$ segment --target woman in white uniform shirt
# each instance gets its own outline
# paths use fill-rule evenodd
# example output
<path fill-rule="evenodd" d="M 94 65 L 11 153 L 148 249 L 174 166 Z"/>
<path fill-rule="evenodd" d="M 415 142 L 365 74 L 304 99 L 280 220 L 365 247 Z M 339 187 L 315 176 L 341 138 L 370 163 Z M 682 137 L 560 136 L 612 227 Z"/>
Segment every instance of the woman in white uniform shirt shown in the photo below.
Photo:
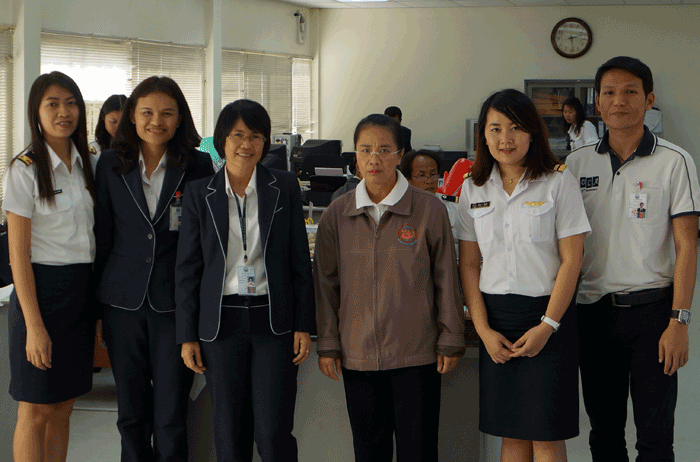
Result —
<path fill-rule="evenodd" d="M 11 380 L 9 392 L 19 403 L 13 449 L 14 461 L 66 461 L 69 421 L 75 398 L 91 390 L 95 318 L 87 306 L 92 297 L 89 283 L 96 244 L 92 230 L 94 184 L 87 143 L 85 105 L 81 93 L 74 81 L 60 71 L 38 76 L 30 91 L 28 109 L 32 141 L 27 149 L 13 160 L 5 176 L 3 207 L 7 217 L 10 260 L 15 287 L 8 312 Z"/>
<path fill-rule="evenodd" d="M 480 347 L 480 431 L 503 438 L 501 460 L 567 460 L 564 440 L 578 435 L 577 340 L 575 305 L 572 301 L 581 264 L 584 234 L 590 231 L 577 182 L 554 157 L 547 143 L 545 127 L 532 102 L 518 90 L 503 90 L 489 97 L 482 107 L 478 127 L 477 157 L 470 176 L 463 184 L 459 213 L 460 269 L 463 290 L 475 327 L 482 341 Z"/>
<path fill-rule="evenodd" d="M 571 142 L 571 152 L 585 145 L 598 141 L 598 135 L 595 127 L 590 121 L 586 120 L 585 111 L 581 102 L 577 97 L 570 97 L 562 104 L 562 113 L 565 120 L 565 128 L 568 132 Z"/>

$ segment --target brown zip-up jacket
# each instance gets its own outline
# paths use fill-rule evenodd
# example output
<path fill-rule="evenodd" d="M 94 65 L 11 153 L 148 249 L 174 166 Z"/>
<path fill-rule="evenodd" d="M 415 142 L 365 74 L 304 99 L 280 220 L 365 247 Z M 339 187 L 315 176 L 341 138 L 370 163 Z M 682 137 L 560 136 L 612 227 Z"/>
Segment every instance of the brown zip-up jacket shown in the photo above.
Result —
<path fill-rule="evenodd" d="M 383 215 L 377 227 L 365 208 L 356 209 L 355 191 L 345 194 L 331 203 L 319 222 L 314 256 L 318 338 L 317 348 L 321 356 L 336 356 L 340 351 L 343 367 L 354 370 L 373 371 L 423 365 L 436 362 L 438 353 L 447 356 L 462 356 L 465 348 L 463 302 L 460 294 L 454 243 L 447 211 L 438 198 L 410 185 L 403 197 Z"/>

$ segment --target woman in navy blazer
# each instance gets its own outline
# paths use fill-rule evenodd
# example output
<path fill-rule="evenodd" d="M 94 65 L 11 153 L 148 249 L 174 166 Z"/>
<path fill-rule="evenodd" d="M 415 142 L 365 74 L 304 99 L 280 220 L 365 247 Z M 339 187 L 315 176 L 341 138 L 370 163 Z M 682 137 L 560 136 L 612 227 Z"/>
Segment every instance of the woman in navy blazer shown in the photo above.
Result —
<path fill-rule="evenodd" d="M 187 461 L 186 419 L 188 396 L 194 374 L 182 365 L 175 337 L 174 271 L 179 231 L 182 192 L 188 182 L 214 174 L 210 158 L 194 149 L 200 142 L 188 105 L 178 85 L 170 78 L 153 76 L 140 83 L 128 99 L 111 149 L 101 155 L 97 166 L 96 179 L 97 202 L 95 215 L 97 298 L 104 307 L 103 331 L 117 387 L 118 407 L 118 426 L 122 439 L 122 461 Z"/>
<path fill-rule="evenodd" d="M 182 345 L 182 359 L 191 370 L 206 375 L 213 402 L 215 443 L 218 461 L 251 461 L 254 439 L 263 461 L 297 461 L 297 445 L 292 433 L 298 365 L 307 358 L 310 350 L 310 332 L 315 331 L 314 300 L 309 248 L 303 218 L 300 186 L 294 174 L 266 168 L 259 162 L 269 151 L 271 123 L 265 108 L 252 101 L 240 100 L 225 106 L 220 115 L 214 132 L 214 145 L 219 153 L 225 153 L 226 165 L 211 178 L 193 182 L 186 188 L 176 270 L 177 342 Z"/>

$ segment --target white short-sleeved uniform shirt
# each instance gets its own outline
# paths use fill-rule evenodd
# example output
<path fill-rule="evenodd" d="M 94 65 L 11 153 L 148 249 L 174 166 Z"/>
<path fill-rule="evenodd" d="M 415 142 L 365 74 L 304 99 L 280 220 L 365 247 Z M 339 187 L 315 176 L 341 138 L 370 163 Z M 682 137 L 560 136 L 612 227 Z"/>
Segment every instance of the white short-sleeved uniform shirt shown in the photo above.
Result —
<path fill-rule="evenodd" d="M 675 258 L 671 219 L 688 214 L 700 215 L 700 192 L 695 164 L 686 151 L 654 135 L 645 127 L 643 138 L 635 153 L 623 163 L 610 150 L 607 133 L 597 144 L 585 147 L 569 155 L 566 160 L 574 176 L 578 177 L 586 211 L 593 231 L 585 240 L 582 273 L 583 277 L 578 294 L 578 303 L 592 304 L 606 294 L 666 287 L 672 283 Z"/>
<path fill-rule="evenodd" d="M 93 200 L 86 186 L 83 171 L 83 164 L 76 147 L 72 144 L 71 159 L 71 172 L 55 153 L 47 144 L 55 196 L 55 204 L 51 205 L 40 198 L 35 163 L 26 164 L 20 159 L 14 161 L 6 172 L 3 183 L 4 191 L 3 211 L 31 219 L 31 262 L 49 265 L 63 265 L 94 262 L 95 252 Z"/>
<path fill-rule="evenodd" d="M 583 124 L 579 133 L 576 134 L 572 125 L 568 132 L 571 139 L 571 150 L 573 151 L 585 145 L 590 144 L 595 142 L 599 139 L 597 131 L 595 127 L 591 122 L 586 120 Z"/>
<path fill-rule="evenodd" d="M 551 294 L 561 262 L 558 247 L 558 239 L 589 232 L 590 228 L 576 180 L 568 170 L 551 172 L 529 181 L 521 178 L 510 197 L 505 193 L 497 164 L 493 168 L 489 179 L 483 186 L 477 187 L 470 177 L 465 180 L 460 198 L 458 234 L 459 240 L 477 242 L 483 259 L 480 281 L 480 291 L 492 294 L 516 294 L 530 296 L 543 296 Z"/>

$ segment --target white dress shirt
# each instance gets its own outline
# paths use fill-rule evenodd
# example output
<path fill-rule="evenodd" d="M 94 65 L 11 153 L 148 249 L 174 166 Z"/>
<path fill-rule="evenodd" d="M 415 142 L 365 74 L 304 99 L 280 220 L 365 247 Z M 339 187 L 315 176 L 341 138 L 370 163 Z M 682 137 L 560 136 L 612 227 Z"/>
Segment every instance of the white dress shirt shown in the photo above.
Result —
<path fill-rule="evenodd" d="M 258 215 L 258 199 L 256 182 L 257 178 L 257 165 L 245 191 L 245 198 L 238 196 L 242 213 L 244 200 L 246 204 L 246 236 L 248 261 L 244 263 L 244 257 L 241 228 L 237 203 L 227 174 L 225 174 L 226 192 L 228 199 L 229 226 L 226 265 L 227 270 L 224 287 L 224 295 L 239 294 L 237 267 L 242 266 L 251 266 L 255 269 L 256 287 L 256 295 L 264 295 L 268 293 L 268 286 L 264 263 L 264 259 Z"/>
<path fill-rule="evenodd" d="M 4 178 L 4 195 L 3 210 L 27 218 L 31 218 L 31 262 L 49 265 L 63 265 L 94 262 L 95 252 L 93 200 L 86 186 L 83 171 L 83 163 L 75 145 L 71 144 L 71 172 L 47 143 L 54 190 L 54 205 L 40 198 L 36 173 L 36 163 L 26 164 L 20 160 L 13 161 Z"/>
<path fill-rule="evenodd" d="M 460 240 L 477 242 L 483 259 L 480 281 L 480 291 L 492 294 L 517 294 L 529 296 L 543 296 L 551 294 L 561 262 L 557 240 L 570 236 L 590 232 L 578 183 L 568 169 L 563 172 L 552 172 L 530 181 L 521 179 L 510 196 L 504 190 L 498 167 L 494 165 L 489 180 L 478 188 L 470 177 L 463 184 L 459 207 L 458 236 Z"/>
<path fill-rule="evenodd" d="M 376 204 L 369 198 L 366 187 L 366 180 L 362 179 L 356 188 L 356 208 L 360 209 L 364 207 L 369 207 L 368 211 L 377 226 L 379 221 L 388 208 L 399 202 L 408 189 L 409 184 L 400 171 L 396 170 L 397 181 L 394 187 L 391 191 L 380 203 Z"/>
<path fill-rule="evenodd" d="M 583 124 L 579 133 L 575 133 L 573 124 L 568 131 L 571 141 L 571 152 L 585 145 L 594 143 L 598 141 L 598 134 L 596 128 L 590 121 L 586 120 Z"/>
<path fill-rule="evenodd" d="M 167 158 L 167 152 L 163 154 L 158 165 L 149 178 L 146 173 L 146 167 L 144 158 L 142 152 L 139 152 L 139 166 L 141 174 L 143 189 L 147 203 L 151 220 L 155 218 L 156 209 L 162 188 L 165 175 Z"/>

